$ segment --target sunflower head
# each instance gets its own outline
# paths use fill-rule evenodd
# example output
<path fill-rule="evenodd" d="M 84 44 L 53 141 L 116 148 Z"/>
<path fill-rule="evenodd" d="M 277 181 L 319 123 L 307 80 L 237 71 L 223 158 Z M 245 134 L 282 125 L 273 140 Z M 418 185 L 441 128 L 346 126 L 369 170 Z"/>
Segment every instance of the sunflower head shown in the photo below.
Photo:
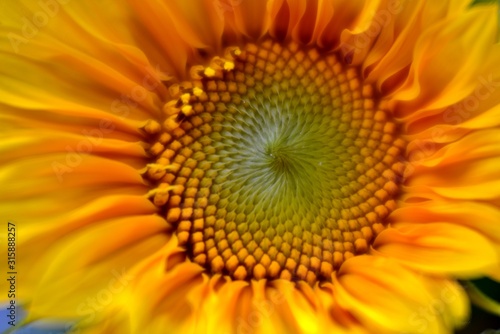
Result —
<path fill-rule="evenodd" d="M 137 1 L 92 4 L 53 0 L 36 2 L 21 0 L 7 5 L 0 43 L 4 84 L 0 88 L 1 115 L 0 180 L 6 190 L 0 196 L 0 220 L 16 222 L 19 231 L 16 252 L 19 269 L 18 301 L 29 311 L 27 321 L 48 317 L 76 321 L 78 329 L 94 333 L 322 333 L 450 333 L 468 318 L 467 296 L 456 280 L 487 276 L 500 281 L 500 202 L 499 145 L 500 107 L 496 4 L 471 5 L 469 0 L 421 1 L 267 0 Z"/>
<path fill-rule="evenodd" d="M 331 275 L 347 258 L 366 253 L 374 237 L 383 230 L 385 219 L 396 206 L 394 199 L 398 190 L 398 178 L 404 167 L 402 155 L 406 143 L 398 135 L 397 126 L 385 109 L 384 101 L 374 96 L 372 85 L 363 85 L 358 70 L 341 63 L 339 54 L 322 52 L 316 48 L 265 40 L 258 45 L 253 43 L 227 49 L 224 57 L 214 57 L 207 66 L 193 66 L 190 71 L 192 80 L 171 85 L 172 97 L 163 107 L 165 114 L 162 125 L 151 122 L 146 130 L 156 137 L 150 151 L 156 158 L 148 167 L 146 177 L 158 186 L 150 193 L 154 203 L 163 210 L 167 222 L 174 225 L 179 244 L 185 247 L 192 261 L 204 267 L 212 274 L 222 274 L 238 280 L 269 279 L 303 280 L 313 285 L 316 281 L 331 281 Z"/>

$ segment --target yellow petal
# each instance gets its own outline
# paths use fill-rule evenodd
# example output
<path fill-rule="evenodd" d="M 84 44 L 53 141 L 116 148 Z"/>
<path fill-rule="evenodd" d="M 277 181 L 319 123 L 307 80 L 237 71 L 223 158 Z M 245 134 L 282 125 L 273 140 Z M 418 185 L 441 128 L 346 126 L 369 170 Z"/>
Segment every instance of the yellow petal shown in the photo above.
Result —
<path fill-rule="evenodd" d="M 165 228 L 160 218 L 151 216 L 131 216 L 126 218 L 117 218 L 93 224 L 54 242 L 40 238 L 30 238 L 27 244 L 19 229 L 19 246 L 18 254 L 20 258 L 37 258 L 37 263 L 19 261 L 18 270 L 26 273 L 27 277 L 19 282 L 19 301 L 26 303 L 26 307 L 30 313 L 30 319 L 40 317 L 61 318 L 61 317 L 74 319 L 83 316 L 93 317 L 110 303 L 111 295 L 122 291 L 127 284 L 126 273 L 134 264 L 163 245 L 167 239 L 158 232 Z M 138 219 L 142 221 L 144 228 L 143 233 L 137 234 L 136 223 Z M 96 236 L 96 232 L 100 237 L 101 241 Z M 32 248 L 28 249 L 28 243 Z"/>
<path fill-rule="evenodd" d="M 377 236 L 373 247 L 381 254 L 397 260 L 406 265 L 416 269 L 431 273 L 450 274 L 462 277 L 476 277 L 482 274 L 491 267 L 498 263 L 497 253 L 491 244 L 483 235 L 466 227 L 454 224 L 438 222 L 433 222 L 423 225 L 410 224 L 386 229 Z"/>
<path fill-rule="evenodd" d="M 445 197 L 459 199 L 494 199 L 500 197 L 500 188 L 496 186 L 499 184 L 500 172 L 497 167 L 500 163 L 500 158 L 495 157 L 469 161 L 465 161 L 459 164 L 455 164 L 446 166 L 438 166 L 431 168 L 417 168 L 415 173 L 408 178 L 408 185 L 423 188 L 427 188 L 436 193 Z"/>
<path fill-rule="evenodd" d="M 491 241 L 496 247 L 500 247 L 500 224 L 496 223 L 500 220 L 500 210 L 491 204 L 467 201 L 456 202 L 452 201 L 440 201 L 432 200 L 418 203 L 409 203 L 395 210 L 389 218 L 392 226 L 398 227 L 399 226 L 417 224 L 424 224 L 436 222 L 447 222 L 451 224 L 456 224 L 467 227 L 478 232 Z"/>
<path fill-rule="evenodd" d="M 451 310 L 457 306 L 452 306 L 449 302 L 440 299 L 439 288 L 440 283 L 432 283 L 428 279 L 400 266 L 392 260 L 370 256 L 357 256 L 345 262 L 334 280 L 334 293 L 340 304 L 351 312 L 368 328 L 374 332 L 389 333 L 401 332 L 410 333 L 426 332 L 431 333 L 447 333 L 462 319 L 454 318 L 460 314 Z M 462 294 L 454 298 L 453 302 L 466 306 L 466 300 Z"/>
<path fill-rule="evenodd" d="M 169 328 L 174 330 L 186 328 L 186 321 L 191 313 L 191 306 L 187 297 L 194 288 L 202 283 L 202 274 L 203 268 L 193 263 L 185 261 L 186 257 L 183 250 L 178 246 L 177 237 L 172 237 L 162 248 L 138 262 L 135 267 L 130 270 L 130 274 L 133 278 L 121 298 L 113 299 L 113 305 L 128 321 L 120 324 L 120 328 L 115 328 L 114 332 L 121 332 L 126 329 L 132 333 L 149 332 L 161 332 L 161 328 Z M 149 302 L 144 303 L 145 299 Z"/>

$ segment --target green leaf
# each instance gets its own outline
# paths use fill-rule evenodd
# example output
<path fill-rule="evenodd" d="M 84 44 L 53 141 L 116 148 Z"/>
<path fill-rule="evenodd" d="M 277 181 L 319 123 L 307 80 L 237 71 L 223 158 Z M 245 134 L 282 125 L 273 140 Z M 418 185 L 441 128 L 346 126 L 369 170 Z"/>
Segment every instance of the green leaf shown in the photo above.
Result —
<path fill-rule="evenodd" d="M 464 282 L 465 284 L 466 290 L 472 302 L 477 306 L 490 313 L 495 315 L 500 316 L 500 302 L 494 299 L 495 293 L 498 294 L 498 284 L 493 281 L 484 279 L 483 280 L 471 281 Z M 491 293 L 491 295 L 487 294 L 487 291 Z"/>

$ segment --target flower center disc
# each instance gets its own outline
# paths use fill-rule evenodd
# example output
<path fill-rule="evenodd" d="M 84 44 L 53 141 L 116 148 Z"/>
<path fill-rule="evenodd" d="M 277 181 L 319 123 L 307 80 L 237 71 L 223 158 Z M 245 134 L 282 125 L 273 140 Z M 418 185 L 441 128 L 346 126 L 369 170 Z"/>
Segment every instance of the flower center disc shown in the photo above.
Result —
<path fill-rule="evenodd" d="M 260 45 L 248 44 L 242 49 L 230 48 L 224 58 L 215 57 L 208 67 L 195 66 L 191 69 L 192 81 L 169 86 L 174 98 L 163 107 L 167 117 L 163 125 L 150 123 L 144 130 L 155 135 L 150 151 L 156 156 L 155 163 L 148 165 L 147 177 L 157 186 L 150 194 L 155 204 L 163 209 L 167 221 L 175 227 L 179 242 L 193 261 L 205 267 L 209 273 L 227 275 L 237 280 L 268 278 L 303 280 L 313 284 L 318 281 L 330 281 L 332 273 L 348 258 L 368 251 L 373 237 L 384 228 L 384 219 L 395 207 L 394 198 L 398 190 L 396 177 L 402 165 L 398 160 L 405 143 L 396 137 L 396 126 L 372 94 L 371 86 L 363 85 L 357 69 L 343 66 L 335 54 L 320 54 L 315 48 L 302 48 L 295 44 L 281 45 L 269 40 Z"/>

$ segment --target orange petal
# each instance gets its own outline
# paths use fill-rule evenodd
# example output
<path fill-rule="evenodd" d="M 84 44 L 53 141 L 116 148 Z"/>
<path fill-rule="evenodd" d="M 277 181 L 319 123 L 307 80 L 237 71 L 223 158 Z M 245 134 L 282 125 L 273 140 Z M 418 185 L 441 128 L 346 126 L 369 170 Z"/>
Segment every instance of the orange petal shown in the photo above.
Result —
<path fill-rule="evenodd" d="M 178 31 L 166 8 L 164 3 L 156 0 L 145 3 L 135 0 L 129 0 L 130 6 L 133 10 L 135 16 L 139 19 L 142 30 L 137 32 L 136 38 L 145 40 L 157 49 L 147 55 L 154 57 L 155 61 L 162 57 L 167 60 L 167 64 L 172 64 L 167 68 L 166 73 L 171 71 L 179 78 L 185 78 L 186 67 L 188 60 L 193 54 L 193 47 L 196 45 L 191 45 L 189 40 L 185 40 L 182 36 L 182 32 Z M 166 64 L 164 60 L 158 64 Z"/>
<path fill-rule="evenodd" d="M 487 53 L 494 43 L 497 31 L 496 22 L 496 12 L 489 6 L 483 7 L 479 6 L 436 25 L 426 31 L 417 44 L 415 49 L 414 58 L 407 81 L 392 97 L 397 100 L 403 101 L 398 107 L 398 112 L 403 116 L 408 116 L 410 120 L 422 117 L 426 110 L 433 110 L 450 105 L 464 98 L 472 92 L 476 85 L 477 76 L 481 73 L 483 63 L 487 58 Z"/>
<path fill-rule="evenodd" d="M 417 139 L 408 144 L 409 158 L 411 165 L 411 174 L 406 182 L 407 186 L 426 188 L 440 195 L 451 198 L 474 199 L 493 199 L 500 196 L 498 187 L 491 186 L 500 178 L 497 166 L 499 162 L 498 158 L 500 150 L 498 131 L 492 129 L 472 132 L 456 141 L 444 146 L 438 143 Z"/>
<path fill-rule="evenodd" d="M 494 128 L 489 130 L 475 131 L 465 136 L 454 142 L 442 147 L 430 141 L 416 140 L 408 144 L 409 155 L 419 155 L 422 159 L 418 159 L 418 164 L 423 171 L 427 168 L 441 167 L 463 163 L 467 161 L 472 161 L 495 157 L 500 155 L 500 132 Z M 417 161 L 416 157 L 414 161 Z"/>
<path fill-rule="evenodd" d="M 242 0 L 231 0 L 227 1 L 217 1 L 220 11 L 224 16 L 227 24 L 231 26 L 234 31 L 240 36 L 245 36 L 256 40 L 268 32 L 270 24 L 270 10 L 272 7 L 271 3 L 265 0 L 246 1 Z"/>
<path fill-rule="evenodd" d="M 341 34 L 340 43 L 339 47 L 347 62 L 356 65 L 360 65 L 364 60 L 374 41 L 371 37 L 370 29 L 374 27 L 374 14 L 385 8 L 388 4 L 388 1 L 348 1 L 340 0 L 335 2 L 334 13 L 334 19 L 329 26 L 330 31 Z M 329 39 L 333 40 L 332 35 Z"/>
<path fill-rule="evenodd" d="M 368 74 L 367 81 L 375 81 L 381 91 L 384 83 L 388 83 L 390 78 L 410 65 L 413 59 L 413 51 L 419 38 L 429 26 L 461 11 L 470 3 L 466 0 L 448 1 L 432 2 L 428 1 L 418 2 L 386 2 L 374 15 L 374 20 L 371 28 L 358 37 L 358 40 L 369 39 L 376 40 L 363 63 L 364 74 Z"/>
<path fill-rule="evenodd" d="M 486 58 L 481 65 L 482 69 L 477 75 L 474 89 L 466 96 L 457 102 L 443 108 L 432 110 L 428 110 L 421 114 L 405 120 L 405 128 L 407 133 L 420 138 L 427 138 L 433 141 L 441 141 L 449 132 L 457 132 L 466 133 L 476 129 L 483 129 L 496 127 L 499 125 L 500 113 L 499 105 L 500 103 L 500 95 L 497 93 L 500 86 L 500 68 L 497 64 L 500 54 L 500 44 L 491 45 Z"/>
<path fill-rule="evenodd" d="M 214 51 L 220 51 L 224 21 L 223 12 L 226 9 L 222 1 L 203 0 L 201 1 L 187 1 L 176 0 L 167 2 L 163 1 L 155 3 L 156 10 L 165 13 L 165 20 L 171 20 L 179 34 L 190 46 L 197 48 L 208 48 Z"/>

